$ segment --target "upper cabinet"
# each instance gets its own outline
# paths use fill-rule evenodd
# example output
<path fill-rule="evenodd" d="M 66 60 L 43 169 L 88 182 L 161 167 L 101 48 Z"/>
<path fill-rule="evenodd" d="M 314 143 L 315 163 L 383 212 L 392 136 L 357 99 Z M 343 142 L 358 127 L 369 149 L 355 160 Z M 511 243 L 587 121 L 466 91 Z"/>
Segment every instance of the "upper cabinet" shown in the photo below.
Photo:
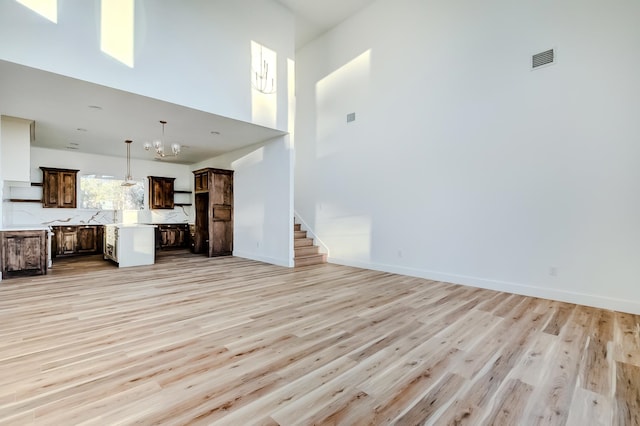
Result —
<path fill-rule="evenodd" d="M 76 186 L 78 170 L 40 167 L 43 172 L 43 188 L 42 203 L 44 208 L 76 208 L 77 204 L 77 186 Z"/>
<path fill-rule="evenodd" d="M 149 176 L 149 205 L 150 209 L 174 209 L 174 184 L 175 178 Z"/>
<path fill-rule="evenodd" d="M 209 174 L 208 169 L 203 169 L 194 172 L 194 187 L 196 193 L 201 192 L 208 192 L 208 182 Z"/>

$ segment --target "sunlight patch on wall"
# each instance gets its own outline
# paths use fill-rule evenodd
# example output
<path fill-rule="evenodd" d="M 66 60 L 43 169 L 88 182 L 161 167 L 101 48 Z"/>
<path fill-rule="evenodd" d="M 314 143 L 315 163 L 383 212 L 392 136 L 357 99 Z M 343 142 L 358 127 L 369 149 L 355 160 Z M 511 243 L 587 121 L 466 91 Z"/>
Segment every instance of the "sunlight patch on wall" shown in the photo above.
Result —
<path fill-rule="evenodd" d="M 360 261 L 367 262 L 371 260 L 372 231 L 372 218 L 368 215 L 361 215 L 350 213 L 341 208 L 320 203 L 316 208 L 316 212 L 317 222 L 316 226 L 319 233 L 323 236 L 323 240 L 331 250 L 331 256 L 336 258 L 353 259 Z"/>
<path fill-rule="evenodd" d="M 57 23 L 57 0 L 15 0 L 21 4 L 42 16 L 54 23 Z"/>
<path fill-rule="evenodd" d="M 235 170 L 245 167 L 251 167 L 260 163 L 262 163 L 264 156 L 264 146 L 257 149 L 232 162 L 232 168 Z"/>
<path fill-rule="evenodd" d="M 295 85 L 295 61 L 289 58 L 287 60 L 287 78 L 288 82 L 287 86 L 288 92 L 288 131 L 290 135 L 290 144 L 295 144 L 295 114 L 296 108 Z"/>
<path fill-rule="evenodd" d="M 134 12 L 135 0 L 101 0 L 101 50 L 115 59 L 132 68 L 134 65 Z"/>
<path fill-rule="evenodd" d="M 252 119 L 253 123 L 275 128 L 277 127 L 277 56 L 276 52 L 254 41 L 251 41 L 251 74 L 250 79 L 251 83 L 252 103 Z"/>
<path fill-rule="evenodd" d="M 338 152 L 343 148 L 341 140 L 338 136 L 343 130 L 347 124 L 346 117 L 348 113 L 357 112 L 366 105 L 366 101 L 370 88 L 369 88 L 371 57 L 371 50 L 369 49 L 334 71 L 326 77 L 316 83 L 316 133 L 317 157 L 323 157 Z"/>

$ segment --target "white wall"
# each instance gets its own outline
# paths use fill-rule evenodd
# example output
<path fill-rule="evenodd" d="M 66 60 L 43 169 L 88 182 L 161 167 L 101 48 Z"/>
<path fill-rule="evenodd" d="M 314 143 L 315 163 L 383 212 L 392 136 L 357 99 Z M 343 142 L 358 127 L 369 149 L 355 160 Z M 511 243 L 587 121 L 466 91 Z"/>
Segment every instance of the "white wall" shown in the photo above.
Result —
<path fill-rule="evenodd" d="M 292 159 L 293 153 L 288 135 L 240 150 L 194 165 L 193 170 L 206 167 L 210 167 L 234 170 L 234 256 L 242 257 L 283 266 L 293 266 L 293 224 Z"/>
<path fill-rule="evenodd" d="M 177 207 L 172 210 L 148 210 L 148 176 L 175 177 L 175 189 L 193 191 L 193 176 L 189 166 L 163 162 L 132 159 L 131 164 L 132 173 L 135 179 L 145 179 L 145 209 L 138 212 L 129 212 L 128 218 L 123 218 L 123 212 L 108 210 L 43 208 L 41 203 L 3 202 L 3 226 L 28 225 L 101 224 L 119 222 L 127 219 L 142 223 L 180 223 L 193 222 L 193 206 Z M 118 157 L 108 157 L 69 151 L 54 150 L 32 147 L 31 152 L 31 162 L 30 173 L 32 182 L 42 182 L 41 166 L 46 167 L 78 169 L 78 176 L 90 174 L 109 175 L 124 179 L 126 172 L 126 159 Z M 42 187 L 4 187 L 5 199 L 14 198 L 40 199 Z"/>
<path fill-rule="evenodd" d="M 640 143 L 640 25 L 640 2 L 629 0 L 488 2 L 432 0 L 380 0 L 297 53 L 296 211 L 329 248 L 329 261 L 334 262 L 640 313 Z M 531 72 L 531 54 L 556 47 L 558 64 Z M 347 125 L 345 115 L 355 111 L 356 121 Z"/>
<path fill-rule="evenodd" d="M 0 1 L 0 39 L 6 41 L 0 44 L 0 59 L 6 60 L 198 109 L 224 116 L 287 130 L 287 74 L 286 59 L 294 57 L 294 23 L 292 14 L 277 2 L 270 0 L 189 0 L 175 1 L 137 0 L 135 10 L 134 67 L 130 68 L 100 51 L 100 1 L 70 0 L 58 0 L 58 23 L 51 22 L 14 1 Z M 251 41 L 257 42 L 276 52 L 278 60 L 278 72 L 277 115 L 275 122 L 264 123 L 259 117 L 255 119 L 251 85 Z"/>

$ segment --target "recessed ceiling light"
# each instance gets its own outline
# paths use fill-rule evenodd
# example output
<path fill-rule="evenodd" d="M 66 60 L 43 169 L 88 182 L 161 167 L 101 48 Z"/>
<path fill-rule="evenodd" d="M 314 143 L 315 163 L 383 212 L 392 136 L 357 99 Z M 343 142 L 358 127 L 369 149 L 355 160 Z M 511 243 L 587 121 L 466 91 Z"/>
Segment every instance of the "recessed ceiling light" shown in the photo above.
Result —
<path fill-rule="evenodd" d="M 214 135 L 220 135 L 220 132 L 218 131 L 211 131 L 210 133 Z"/>
<path fill-rule="evenodd" d="M 87 132 L 87 129 L 83 128 L 78 128 L 75 130 L 83 132 Z"/>
<path fill-rule="evenodd" d="M 72 146 L 79 146 L 79 143 L 74 142 L 70 142 L 69 145 Z"/>
<path fill-rule="evenodd" d="M 102 110 L 102 107 L 101 106 L 93 105 L 91 105 L 87 106 L 91 109 Z"/>
<path fill-rule="evenodd" d="M 74 150 L 78 150 L 79 148 L 75 146 L 68 146 L 64 148 L 67 148 L 65 149 Z"/>

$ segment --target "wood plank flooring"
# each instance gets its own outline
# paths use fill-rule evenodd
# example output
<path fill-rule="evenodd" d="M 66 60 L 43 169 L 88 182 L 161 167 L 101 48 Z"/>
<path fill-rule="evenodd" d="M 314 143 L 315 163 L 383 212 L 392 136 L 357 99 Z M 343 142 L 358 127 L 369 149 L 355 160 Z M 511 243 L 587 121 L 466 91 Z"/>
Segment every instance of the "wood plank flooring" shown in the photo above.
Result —
<path fill-rule="evenodd" d="M 159 255 L 157 265 L 119 269 L 98 257 L 58 260 L 50 275 L 1 281 L 0 286 L 0 424 L 95 425 L 136 424 L 310 425 L 315 424 L 371 425 L 399 424 L 474 425 L 640 425 L 640 316 L 330 264 L 290 269 L 232 257 L 210 259 L 181 252 Z"/>

